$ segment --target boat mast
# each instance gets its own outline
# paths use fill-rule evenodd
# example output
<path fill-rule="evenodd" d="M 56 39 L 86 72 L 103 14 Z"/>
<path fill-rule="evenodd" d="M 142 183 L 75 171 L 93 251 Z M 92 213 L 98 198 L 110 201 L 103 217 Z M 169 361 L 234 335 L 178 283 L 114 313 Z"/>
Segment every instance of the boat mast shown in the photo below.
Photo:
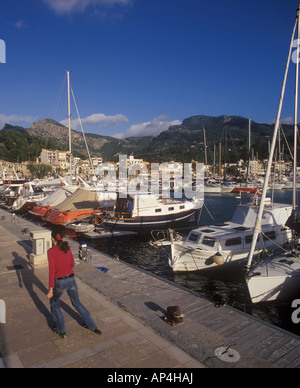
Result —
<path fill-rule="evenodd" d="M 251 157 L 251 120 L 249 117 L 248 134 L 248 159 L 247 176 L 247 182 L 250 176 Z"/>
<path fill-rule="evenodd" d="M 296 189 L 297 171 L 297 148 L 298 126 L 298 112 L 299 90 L 299 73 L 300 39 L 300 0 L 299 1 L 298 11 L 297 15 L 298 25 L 297 49 L 296 72 L 295 83 L 296 81 L 295 90 L 295 98 L 294 121 L 294 152 L 293 175 L 293 186 L 292 219 L 292 223 L 296 223 L 297 219 L 297 203 L 296 205 L 297 197 Z M 293 229 L 292 247 L 292 251 L 296 250 L 295 249 L 295 232 Z"/>
<path fill-rule="evenodd" d="M 288 73 L 289 68 L 291 59 L 292 51 L 296 29 L 298 22 L 298 31 L 299 29 L 299 25 L 300 11 L 299 13 L 300 5 L 300 0 L 299 0 L 299 4 L 297 18 L 294 27 L 291 41 L 287 63 L 282 88 L 277 114 L 274 131 L 273 138 L 271 146 L 265 178 L 261 199 L 255 226 L 254 231 L 252 243 L 250 251 L 248 258 L 248 262 L 247 266 L 248 270 L 251 266 L 258 238 L 261 231 L 261 222 L 264 209 L 266 196 L 268 188 L 274 155 L 274 153 L 277 141 L 278 132 L 280 125 L 280 120 L 285 92 Z M 298 55 L 297 59 L 300 57 Z"/>
<path fill-rule="evenodd" d="M 299 4 L 297 17 L 298 23 L 297 53 L 296 70 L 296 77 L 295 96 L 294 129 L 294 157 L 293 180 L 293 222 L 296 218 L 296 190 L 297 168 L 297 147 L 298 125 L 298 112 L 299 90 L 299 71 L 300 37 L 300 0 L 299 0 Z"/>
<path fill-rule="evenodd" d="M 208 173 L 207 170 L 208 166 L 207 153 L 207 149 L 206 134 L 205 128 L 203 125 L 204 140 L 205 156 L 205 173 L 206 177 L 208 177 Z"/>
<path fill-rule="evenodd" d="M 72 183 L 72 143 L 71 134 L 72 136 L 71 129 L 71 103 L 70 84 L 70 71 L 67 71 L 67 75 L 68 91 L 68 114 L 69 132 L 69 149 L 70 167 L 70 173 L 71 185 Z"/>

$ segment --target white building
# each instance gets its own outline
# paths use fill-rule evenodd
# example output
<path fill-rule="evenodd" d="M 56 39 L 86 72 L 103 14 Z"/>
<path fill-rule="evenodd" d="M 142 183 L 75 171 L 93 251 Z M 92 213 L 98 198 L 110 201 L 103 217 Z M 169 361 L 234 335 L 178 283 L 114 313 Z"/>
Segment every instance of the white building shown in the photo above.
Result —
<path fill-rule="evenodd" d="M 41 152 L 40 161 L 44 164 L 49 164 L 66 163 L 68 159 L 68 153 L 66 152 L 55 150 L 47 150 L 43 149 Z"/>

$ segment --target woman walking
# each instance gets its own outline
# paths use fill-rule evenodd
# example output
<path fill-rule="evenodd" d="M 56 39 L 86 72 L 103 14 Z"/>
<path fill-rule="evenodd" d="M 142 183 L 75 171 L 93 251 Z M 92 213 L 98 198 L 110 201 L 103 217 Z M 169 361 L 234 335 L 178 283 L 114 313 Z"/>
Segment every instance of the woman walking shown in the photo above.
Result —
<path fill-rule="evenodd" d="M 47 295 L 50 301 L 51 313 L 56 326 L 52 330 L 63 339 L 66 339 L 66 331 L 65 322 L 60 307 L 60 298 L 66 291 L 74 307 L 81 316 L 85 323 L 84 327 L 100 335 L 101 331 L 97 329 L 97 327 L 89 312 L 81 303 L 79 299 L 78 290 L 73 269 L 75 265 L 74 258 L 68 243 L 62 240 L 61 234 L 57 233 L 52 233 L 52 237 L 53 247 L 48 250 L 49 274 L 49 291 Z"/>

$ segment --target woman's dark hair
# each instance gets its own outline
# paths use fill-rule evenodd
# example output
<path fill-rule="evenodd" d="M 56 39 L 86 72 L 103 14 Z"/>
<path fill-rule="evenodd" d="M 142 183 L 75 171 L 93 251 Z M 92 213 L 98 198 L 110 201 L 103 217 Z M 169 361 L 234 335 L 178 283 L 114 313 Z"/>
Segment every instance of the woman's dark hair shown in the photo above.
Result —
<path fill-rule="evenodd" d="M 62 240 L 62 236 L 61 234 L 56 232 L 52 232 L 52 237 L 57 243 L 58 248 L 65 253 L 68 253 L 66 252 L 70 251 L 70 247 L 68 243 L 68 242 Z"/>

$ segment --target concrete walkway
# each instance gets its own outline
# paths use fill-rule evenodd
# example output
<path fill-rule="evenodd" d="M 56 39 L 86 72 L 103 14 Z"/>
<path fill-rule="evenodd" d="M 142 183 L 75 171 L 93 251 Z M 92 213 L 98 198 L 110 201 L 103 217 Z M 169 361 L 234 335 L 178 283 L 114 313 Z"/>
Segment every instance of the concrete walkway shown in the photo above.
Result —
<path fill-rule="evenodd" d="M 202 364 L 164 338 L 154 332 L 149 326 L 117 306 L 106 297 L 78 279 L 79 293 L 82 302 L 91 313 L 102 333 L 101 337 L 83 328 L 81 318 L 73 308 L 67 296 L 63 296 L 61 304 L 67 327 L 67 339 L 63 340 L 53 333 L 50 328 L 53 324 L 49 310 L 49 302 L 46 296 L 48 285 L 48 265 L 34 268 L 28 262 L 27 256 L 31 251 L 30 236 L 20 233 L 24 228 L 32 226 L 25 220 L 16 219 L 13 223 L 9 214 L 0 209 L 0 299 L 6 303 L 6 324 L 0 324 L 0 368 L 109 368 L 203 368 Z M 84 271 L 87 264 L 82 263 L 75 267 L 78 272 Z"/>

